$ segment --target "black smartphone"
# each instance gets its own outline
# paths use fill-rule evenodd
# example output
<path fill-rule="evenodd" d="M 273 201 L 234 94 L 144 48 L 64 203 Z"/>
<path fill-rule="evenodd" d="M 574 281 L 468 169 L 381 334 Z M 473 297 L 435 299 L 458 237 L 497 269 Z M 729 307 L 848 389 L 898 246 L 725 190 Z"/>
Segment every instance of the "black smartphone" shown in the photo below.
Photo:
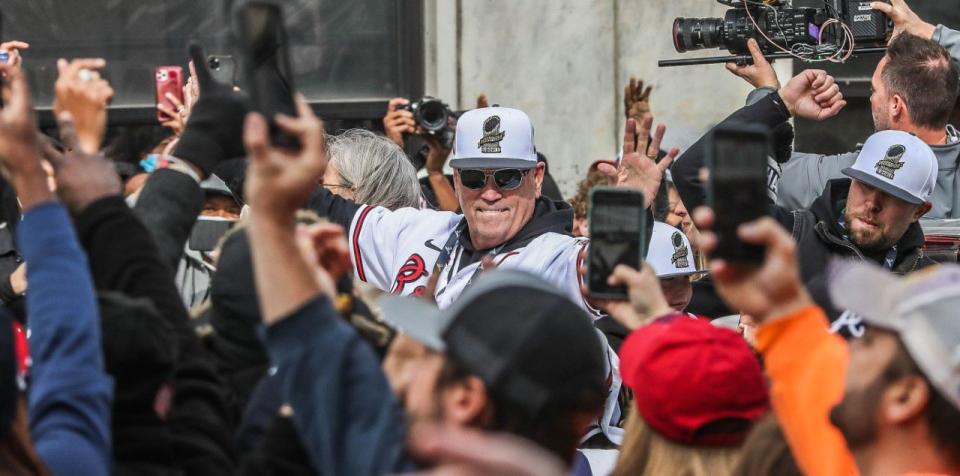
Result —
<path fill-rule="evenodd" d="M 715 215 L 714 231 L 718 239 L 718 246 L 711 256 L 743 264 L 761 264 L 764 257 L 764 250 L 762 246 L 743 243 L 738 237 L 737 230 L 741 224 L 759 219 L 768 213 L 767 177 L 768 159 L 773 150 L 770 130 L 763 125 L 741 124 L 737 125 L 718 126 L 708 138 L 707 165 L 710 171 L 707 200 Z"/>
<path fill-rule="evenodd" d="M 587 260 L 587 288 L 591 297 L 602 299 L 626 299 L 627 291 L 624 286 L 609 286 L 606 281 L 618 264 L 624 264 L 639 270 L 646 252 L 648 235 L 647 213 L 644 206 L 644 196 L 640 191 L 606 187 L 596 187 L 589 194 L 588 214 L 590 238 Z"/>
<path fill-rule="evenodd" d="M 243 88 L 250 96 L 254 110 L 264 115 L 270 125 L 273 144 L 281 147 L 292 148 L 299 148 L 299 141 L 280 132 L 273 119 L 278 113 L 296 117 L 297 113 L 294 98 L 293 74 L 290 61 L 290 47 L 281 9 L 278 3 L 264 0 L 252 0 L 240 4 L 237 8 L 236 14 L 238 37 L 242 54 L 241 61 L 244 81 Z"/>
<path fill-rule="evenodd" d="M 235 220 L 231 220 L 218 217 L 210 217 L 200 216 L 192 229 L 188 243 L 190 249 L 197 251 L 206 252 L 214 250 L 219 243 L 221 239 L 235 224 Z"/>
<path fill-rule="evenodd" d="M 208 68 L 213 78 L 220 83 L 235 86 L 236 84 L 236 63 L 233 57 L 229 55 L 211 55 L 207 57 Z"/>

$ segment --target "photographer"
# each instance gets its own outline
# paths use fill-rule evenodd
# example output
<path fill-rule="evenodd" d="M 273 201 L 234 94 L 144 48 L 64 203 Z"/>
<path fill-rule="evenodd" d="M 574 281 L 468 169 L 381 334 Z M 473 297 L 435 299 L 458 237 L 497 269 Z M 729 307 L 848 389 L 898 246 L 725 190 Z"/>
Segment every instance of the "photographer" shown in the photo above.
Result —
<path fill-rule="evenodd" d="M 872 93 L 870 100 L 876 130 L 901 130 L 918 136 L 933 149 L 939 162 L 938 180 L 932 200 L 933 206 L 928 218 L 960 218 L 960 133 L 948 121 L 957 97 L 960 80 L 960 33 L 941 25 L 936 27 L 920 19 L 903 0 L 892 0 L 892 4 L 873 2 L 872 7 L 885 13 L 894 21 L 895 29 L 887 53 L 878 65 L 871 81 Z M 791 209 L 807 207 L 822 193 L 830 180 L 842 178 L 841 171 L 855 162 L 858 152 L 836 155 L 794 153 L 789 161 L 783 164 L 778 190 L 778 204 Z M 777 76 L 770 64 L 762 55 L 756 42 L 751 40 L 749 44 L 753 65 L 739 66 L 729 62 L 727 68 L 757 88 L 750 96 L 751 102 L 780 88 Z"/>
<path fill-rule="evenodd" d="M 444 174 L 443 169 L 453 149 L 445 146 L 442 141 L 435 136 L 428 133 L 422 126 L 418 125 L 413 112 L 406 107 L 410 105 L 410 101 L 404 98 L 394 98 L 389 101 L 386 115 L 383 119 L 384 128 L 387 138 L 402 148 L 405 146 L 405 137 L 412 134 L 420 138 L 424 144 L 425 155 L 422 150 L 417 154 L 425 157 L 421 164 L 419 160 L 414 160 L 414 166 L 418 168 L 425 167 L 427 172 L 426 181 L 421 180 L 421 186 L 429 204 L 438 210 L 457 212 L 459 208 L 453 188 L 451 178 Z M 448 120 L 448 127 L 456 128 L 456 119 L 451 116 Z"/>

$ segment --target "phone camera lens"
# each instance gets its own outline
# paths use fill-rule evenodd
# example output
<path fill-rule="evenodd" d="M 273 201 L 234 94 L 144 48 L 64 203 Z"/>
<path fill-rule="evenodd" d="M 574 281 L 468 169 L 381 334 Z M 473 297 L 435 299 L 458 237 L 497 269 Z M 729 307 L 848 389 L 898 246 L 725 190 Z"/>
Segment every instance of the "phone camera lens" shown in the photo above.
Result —
<path fill-rule="evenodd" d="M 210 69 L 215 70 L 219 70 L 220 66 L 220 62 L 219 58 L 213 57 L 209 58 L 209 63 Z"/>

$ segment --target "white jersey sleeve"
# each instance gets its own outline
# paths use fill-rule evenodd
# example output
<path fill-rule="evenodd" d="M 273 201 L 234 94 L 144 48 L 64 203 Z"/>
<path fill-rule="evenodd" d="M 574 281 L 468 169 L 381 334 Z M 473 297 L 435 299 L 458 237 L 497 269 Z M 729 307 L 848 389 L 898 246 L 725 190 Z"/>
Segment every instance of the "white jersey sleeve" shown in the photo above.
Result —
<path fill-rule="evenodd" d="M 461 219 L 461 215 L 455 213 L 405 208 L 392 211 L 383 207 L 363 206 L 355 215 L 349 231 L 348 241 L 356 278 L 385 291 L 408 294 L 396 289 L 398 279 L 414 282 L 430 273 L 444 243 Z"/>

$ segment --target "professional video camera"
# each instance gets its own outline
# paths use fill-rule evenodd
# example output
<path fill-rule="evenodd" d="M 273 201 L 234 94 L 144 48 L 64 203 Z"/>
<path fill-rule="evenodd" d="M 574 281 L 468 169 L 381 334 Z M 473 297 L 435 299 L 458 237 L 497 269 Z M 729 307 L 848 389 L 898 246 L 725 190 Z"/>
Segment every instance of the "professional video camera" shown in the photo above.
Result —
<path fill-rule="evenodd" d="M 723 18 L 677 18 L 673 25 L 673 39 L 676 50 L 681 53 L 693 50 L 709 48 L 725 48 L 736 56 L 661 61 L 659 66 L 674 66 L 731 62 L 747 64 L 751 61 L 747 41 L 751 38 L 756 39 L 764 55 L 771 59 L 792 57 L 808 62 L 844 62 L 855 54 L 882 52 L 888 36 L 892 29 L 892 23 L 884 13 L 871 9 L 869 0 L 716 0 L 722 4 L 731 6 Z"/>
<path fill-rule="evenodd" d="M 427 96 L 418 101 L 410 103 L 400 108 L 412 112 L 416 123 L 421 127 L 429 134 L 437 138 L 445 148 L 452 148 L 455 134 L 454 130 L 449 127 L 449 117 L 456 117 L 455 113 L 442 100 Z"/>

